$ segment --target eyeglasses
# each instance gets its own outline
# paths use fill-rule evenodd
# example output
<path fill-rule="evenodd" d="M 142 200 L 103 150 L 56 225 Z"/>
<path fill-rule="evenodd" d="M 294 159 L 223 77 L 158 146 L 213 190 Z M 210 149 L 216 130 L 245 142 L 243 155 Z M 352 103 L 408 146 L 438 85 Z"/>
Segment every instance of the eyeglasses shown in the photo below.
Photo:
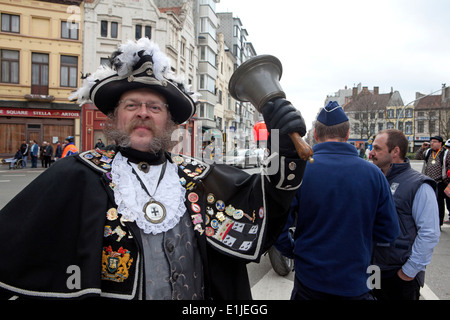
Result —
<path fill-rule="evenodd" d="M 162 112 L 163 112 L 164 109 L 168 107 L 168 104 L 165 104 L 161 102 L 138 102 L 130 100 L 120 100 L 117 105 L 124 104 L 124 108 L 128 111 L 135 111 L 140 108 L 144 103 L 145 105 L 147 110 L 154 114 L 158 114 Z"/>

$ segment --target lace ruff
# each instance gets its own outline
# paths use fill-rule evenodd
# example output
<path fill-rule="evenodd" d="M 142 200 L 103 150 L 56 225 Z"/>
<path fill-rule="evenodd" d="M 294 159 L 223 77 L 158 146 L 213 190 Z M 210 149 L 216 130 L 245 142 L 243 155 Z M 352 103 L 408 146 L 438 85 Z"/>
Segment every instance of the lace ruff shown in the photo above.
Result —
<path fill-rule="evenodd" d="M 150 200 L 148 195 L 142 187 L 136 176 L 132 171 L 132 167 L 127 162 L 128 159 L 119 152 L 115 157 L 112 166 L 112 180 L 115 185 L 114 191 L 115 201 L 118 206 L 118 213 L 122 214 L 123 218 L 130 221 L 135 221 L 138 226 L 146 234 L 156 234 L 168 231 L 174 227 L 187 210 L 184 203 L 186 190 L 182 187 L 179 181 L 178 168 L 175 164 L 168 162 L 165 174 L 155 193 L 155 189 L 160 175 L 162 165 L 151 166 L 149 173 L 139 172 L 140 176 L 153 198 L 163 204 L 166 210 L 166 217 L 161 223 L 155 224 L 150 222 L 145 218 L 143 210 L 145 204 Z M 136 164 L 132 164 L 138 173 Z"/>

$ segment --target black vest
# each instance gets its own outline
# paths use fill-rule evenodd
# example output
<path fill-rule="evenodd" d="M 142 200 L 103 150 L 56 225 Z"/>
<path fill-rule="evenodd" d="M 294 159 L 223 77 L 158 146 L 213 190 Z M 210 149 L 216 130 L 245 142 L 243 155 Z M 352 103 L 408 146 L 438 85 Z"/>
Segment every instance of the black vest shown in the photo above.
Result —
<path fill-rule="evenodd" d="M 436 190 L 436 185 L 435 181 L 411 168 L 408 158 L 404 163 L 396 164 L 392 164 L 386 176 L 389 183 L 395 204 L 399 220 L 400 228 L 400 235 L 393 243 L 387 244 L 376 244 L 373 255 L 373 263 L 379 266 L 382 272 L 382 276 L 388 277 L 394 275 L 406 262 L 411 254 L 413 244 L 417 235 L 417 227 L 413 218 L 412 213 L 413 201 L 418 190 L 423 183 L 427 183 Z M 422 287 L 424 283 L 424 272 L 419 272 L 416 277 Z"/>

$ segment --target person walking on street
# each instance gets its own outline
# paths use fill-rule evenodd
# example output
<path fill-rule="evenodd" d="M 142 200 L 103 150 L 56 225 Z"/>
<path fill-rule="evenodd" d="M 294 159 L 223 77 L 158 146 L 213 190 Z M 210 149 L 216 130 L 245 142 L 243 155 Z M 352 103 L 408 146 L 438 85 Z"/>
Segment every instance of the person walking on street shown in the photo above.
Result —
<path fill-rule="evenodd" d="M 37 168 L 37 162 L 39 154 L 39 147 L 35 139 L 34 141 L 33 139 L 32 144 L 30 151 L 31 161 L 32 165 L 31 168 Z"/>
<path fill-rule="evenodd" d="M 373 164 L 360 158 L 357 148 L 348 143 L 350 128 L 348 117 L 338 103 L 333 101 L 327 104 L 320 112 L 314 126 L 314 136 L 318 143 L 313 148 L 315 161 L 306 165 L 303 181 L 291 206 L 291 218 L 275 246 L 283 255 L 294 258 L 295 280 L 291 300 L 356 300 L 372 300 L 371 289 L 367 284 L 373 241 L 390 243 L 399 235 L 399 225 L 392 196 L 386 179 L 380 170 Z M 283 241 L 290 236 L 286 229 L 291 226 L 291 221 L 297 221 L 293 241 Z"/>
<path fill-rule="evenodd" d="M 375 244 L 372 263 L 380 267 L 381 273 L 381 286 L 373 291 L 378 300 L 419 300 L 420 294 L 420 288 L 424 286 L 425 268 L 431 261 L 433 250 L 439 241 L 440 234 L 439 223 L 439 211 L 436 196 L 436 182 L 428 176 L 422 174 L 411 168 L 410 162 L 406 155 L 408 147 L 408 140 L 401 130 L 390 129 L 379 132 L 376 137 L 370 154 L 374 164 L 380 168 L 388 180 L 397 210 L 399 221 L 402 226 L 400 235 L 395 241 L 388 244 L 384 243 Z"/>
<path fill-rule="evenodd" d="M 415 153 L 415 159 L 420 160 L 424 160 L 424 165 L 422 173 L 423 173 L 433 179 L 437 184 L 437 199 L 439 210 L 439 215 L 440 227 L 443 223 L 445 214 L 445 200 L 446 196 L 444 191 L 450 181 L 447 172 L 450 168 L 450 157 L 446 156 L 447 151 L 443 146 L 443 138 L 440 136 L 435 136 L 430 138 L 430 144 L 424 143 L 419 150 Z M 431 144 L 430 148 L 427 147 Z"/>

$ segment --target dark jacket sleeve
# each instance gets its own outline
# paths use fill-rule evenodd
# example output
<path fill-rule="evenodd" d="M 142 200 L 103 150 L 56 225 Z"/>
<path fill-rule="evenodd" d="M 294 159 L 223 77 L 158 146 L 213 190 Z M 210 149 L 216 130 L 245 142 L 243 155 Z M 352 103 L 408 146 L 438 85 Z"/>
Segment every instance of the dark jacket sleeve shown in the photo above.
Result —
<path fill-rule="evenodd" d="M 100 180 L 97 175 L 83 165 L 78 165 L 75 157 L 69 157 L 56 163 L 35 179 L 0 211 L 0 241 L 4 244 L 2 251 L 3 258 L 0 267 L 0 290 L 3 290 L 3 297 L 11 294 L 46 298 L 53 293 L 62 297 L 76 295 L 72 287 L 66 285 L 74 265 L 81 271 L 79 291 L 100 286 L 100 272 L 101 250 L 91 248 L 101 248 L 104 220 L 105 197 L 98 197 Z M 85 272 L 98 269 L 98 272 Z"/>

